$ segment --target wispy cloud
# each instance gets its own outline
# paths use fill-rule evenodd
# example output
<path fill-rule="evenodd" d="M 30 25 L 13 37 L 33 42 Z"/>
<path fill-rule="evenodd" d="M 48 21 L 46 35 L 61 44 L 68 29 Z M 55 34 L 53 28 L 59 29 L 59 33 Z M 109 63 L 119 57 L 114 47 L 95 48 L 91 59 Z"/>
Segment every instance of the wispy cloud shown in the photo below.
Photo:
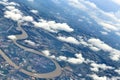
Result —
<path fill-rule="evenodd" d="M 120 0 L 112 0 L 113 2 L 119 5 L 120 5 Z"/>
<path fill-rule="evenodd" d="M 33 2 L 34 2 L 34 0 L 28 0 L 26 1 Z"/>
<path fill-rule="evenodd" d="M 89 1 L 85 0 L 68 0 L 70 5 L 72 5 L 72 6 L 81 10 L 85 12 L 93 19 L 107 31 L 109 31 L 120 32 L 120 19 L 116 16 L 114 12 L 106 12 L 99 8 L 93 3 Z M 119 3 L 120 1 L 118 0 L 112 0 L 115 2 Z"/>

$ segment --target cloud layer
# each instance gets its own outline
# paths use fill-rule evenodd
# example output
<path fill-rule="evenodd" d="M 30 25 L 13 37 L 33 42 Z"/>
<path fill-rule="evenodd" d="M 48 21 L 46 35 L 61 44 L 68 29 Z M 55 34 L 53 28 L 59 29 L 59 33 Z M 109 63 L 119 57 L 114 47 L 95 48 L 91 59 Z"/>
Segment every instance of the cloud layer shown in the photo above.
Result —
<path fill-rule="evenodd" d="M 107 31 L 112 31 L 120 33 L 120 18 L 117 17 L 119 16 L 115 16 L 117 15 L 113 12 L 106 12 L 99 8 L 93 3 L 87 0 L 68 0 L 69 4 L 76 8 L 77 8 L 85 12 L 86 13 L 100 25 L 104 28 L 102 29 L 105 29 Z M 120 2 L 119 0 L 113 0 L 111 1 L 115 2 L 119 4 Z"/>

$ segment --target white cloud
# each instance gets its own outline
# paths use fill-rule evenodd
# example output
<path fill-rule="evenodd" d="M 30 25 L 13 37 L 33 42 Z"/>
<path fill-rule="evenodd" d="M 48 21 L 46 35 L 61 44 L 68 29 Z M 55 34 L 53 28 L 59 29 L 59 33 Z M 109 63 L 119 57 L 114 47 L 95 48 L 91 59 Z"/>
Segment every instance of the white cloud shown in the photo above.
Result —
<path fill-rule="evenodd" d="M 120 1 L 118 0 L 112 0 L 113 2 L 119 5 L 120 5 Z"/>
<path fill-rule="evenodd" d="M 80 4 L 79 0 L 68 0 L 70 5 L 71 5 L 75 7 L 79 8 L 83 10 L 86 9 L 86 5 L 85 7 L 81 2 Z"/>
<path fill-rule="evenodd" d="M 72 6 L 77 8 L 87 13 L 88 13 L 89 16 L 93 19 L 100 25 L 104 28 L 103 29 L 107 30 L 108 31 L 116 31 L 114 32 L 119 31 L 120 31 L 120 18 L 118 18 L 115 14 L 115 13 L 106 12 L 99 8 L 93 3 L 87 0 L 68 0 L 69 4 L 72 5 Z M 119 3 L 120 1 L 118 0 L 112 0 L 115 2 Z"/>
<path fill-rule="evenodd" d="M 35 46 L 36 44 L 36 43 L 30 40 L 24 40 L 24 42 L 28 43 L 30 45 Z"/>
<path fill-rule="evenodd" d="M 116 35 L 120 36 L 120 32 L 116 32 Z"/>
<path fill-rule="evenodd" d="M 79 54 L 75 54 L 75 56 L 78 58 L 68 58 L 68 60 L 66 60 L 70 63 L 75 64 L 80 64 L 84 62 L 85 60 L 80 52 Z"/>
<path fill-rule="evenodd" d="M 29 16 L 25 16 L 21 19 L 28 22 L 30 22 L 34 21 L 33 18 L 34 17 Z"/>
<path fill-rule="evenodd" d="M 30 2 L 34 2 L 34 0 L 27 0 Z"/>
<path fill-rule="evenodd" d="M 61 56 L 57 57 L 57 60 L 61 61 L 65 61 L 73 64 L 80 64 L 84 62 L 85 60 L 83 57 L 81 53 L 77 54 L 75 54 L 75 57 L 77 58 L 71 57 Z"/>
<path fill-rule="evenodd" d="M 99 39 L 94 38 L 86 39 L 86 37 L 84 41 L 84 38 L 80 36 L 80 38 L 79 43 L 86 47 L 89 47 L 91 50 L 96 51 L 100 51 L 101 50 L 105 52 L 109 53 L 111 59 L 115 61 L 116 61 L 120 60 L 120 50 L 118 50 L 110 46 L 104 42 Z M 65 38 L 64 40 L 66 40 Z"/>
<path fill-rule="evenodd" d="M 18 21 L 22 19 L 23 15 L 23 14 L 19 9 L 15 8 L 15 5 L 7 5 L 6 8 L 8 10 L 5 10 L 4 15 L 5 18 L 7 18 L 11 19 L 15 21 Z"/>
<path fill-rule="evenodd" d="M 51 32 L 55 33 L 59 31 L 63 31 L 70 32 L 74 31 L 71 27 L 70 29 L 70 25 L 69 27 L 66 23 L 57 23 L 54 21 L 47 21 L 42 19 L 38 22 L 33 21 L 35 22 L 33 22 L 34 26 L 39 27 L 48 31 Z"/>
<path fill-rule="evenodd" d="M 7 9 L 4 13 L 4 17 L 7 18 L 11 19 L 15 21 L 24 22 L 33 22 L 34 20 L 32 16 L 24 16 L 22 12 L 13 5 L 7 5 L 6 8 Z"/>
<path fill-rule="evenodd" d="M 98 72 L 100 68 L 101 69 L 105 70 L 110 69 L 115 69 L 113 67 L 109 66 L 108 66 L 105 64 L 98 64 L 94 62 L 93 61 L 90 65 L 93 67 L 89 69 L 93 70 L 92 71 Z"/>
<path fill-rule="evenodd" d="M 2 0 L 3 2 L 7 2 L 9 0 Z"/>
<path fill-rule="evenodd" d="M 15 6 L 19 6 L 19 4 L 14 2 L 8 2 L 8 0 L 2 0 L 1 2 L 0 0 L 0 4 L 7 6 L 7 5 L 11 6 L 9 5 Z"/>
<path fill-rule="evenodd" d="M 120 68 L 118 69 L 116 69 L 115 72 L 118 72 L 116 73 L 120 74 Z"/>
<path fill-rule="evenodd" d="M 95 74 L 90 74 L 92 75 L 88 75 L 92 78 L 94 79 L 92 80 L 107 80 L 107 77 L 105 76 L 99 76 Z"/>
<path fill-rule="evenodd" d="M 67 57 L 64 56 L 60 56 L 56 59 L 59 60 L 67 61 Z"/>
<path fill-rule="evenodd" d="M 11 10 L 15 9 L 15 7 L 13 6 L 6 6 L 6 9 Z"/>
<path fill-rule="evenodd" d="M 115 49 L 105 43 L 99 39 L 93 38 L 92 38 L 88 40 L 88 43 L 92 45 L 93 46 L 97 47 L 97 48 L 106 52 L 109 52 L 110 53 L 110 57 L 111 59 L 116 61 L 120 59 L 120 50 Z"/>
<path fill-rule="evenodd" d="M 101 30 L 101 34 L 104 35 L 108 35 L 108 32 L 102 31 Z"/>
<path fill-rule="evenodd" d="M 7 0 L 3 2 L 0 1 L 1 4 L 5 5 L 5 8 L 4 17 L 7 18 L 11 19 L 15 21 L 22 21 L 25 22 L 23 21 L 32 22 L 33 20 L 34 19 L 30 16 L 24 16 L 22 12 L 18 9 L 17 10 L 16 6 L 21 6 L 17 3 L 13 2 L 8 2 Z"/>
<path fill-rule="evenodd" d="M 6 2 L 2 3 L 3 2 L 0 2 L 1 4 L 5 4 L 6 5 L 6 9 L 4 13 L 4 17 L 7 18 L 11 19 L 18 22 L 18 21 L 21 22 L 29 22 L 33 23 L 34 26 L 39 27 L 46 30 L 50 32 L 56 33 L 60 31 L 72 32 L 75 30 L 73 29 L 66 23 L 58 23 L 54 21 L 49 21 L 41 19 L 40 18 L 39 22 L 36 22 L 33 18 L 32 16 L 25 16 L 20 10 L 16 8 L 15 3 L 11 2 L 13 3 L 9 2 L 11 3 Z M 38 12 L 37 10 L 31 10 L 31 12 L 35 13 L 39 13 Z"/>
<path fill-rule="evenodd" d="M 99 51 L 100 49 L 96 47 L 92 46 L 89 47 L 89 48 L 94 51 Z"/>
<path fill-rule="evenodd" d="M 57 60 L 60 61 L 64 61 L 68 62 L 72 64 L 80 64 L 84 62 L 85 60 L 82 55 L 81 53 L 75 54 L 75 57 L 71 57 L 61 56 L 56 57 L 55 55 L 51 55 L 49 50 L 43 50 L 42 52 L 44 55 Z"/>
<path fill-rule="evenodd" d="M 118 77 L 116 76 L 111 77 L 113 78 L 108 78 L 108 80 L 120 80 L 120 79 L 119 75 Z"/>
<path fill-rule="evenodd" d="M 8 38 L 12 40 L 16 40 L 17 39 L 15 35 L 9 35 Z"/>
<path fill-rule="evenodd" d="M 19 6 L 19 4 L 14 2 L 8 2 L 8 5 L 17 6 Z"/>
<path fill-rule="evenodd" d="M 105 51 L 112 51 L 112 47 L 111 47 L 100 40 L 95 38 L 92 38 L 88 40 L 88 44 L 89 43 L 96 47 Z"/>
<path fill-rule="evenodd" d="M 55 55 L 51 55 L 50 58 L 55 59 L 57 57 Z"/>
<path fill-rule="evenodd" d="M 56 56 L 55 55 L 51 55 L 50 50 L 43 50 L 42 52 L 44 55 L 53 59 L 56 59 Z"/>
<path fill-rule="evenodd" d="M 103 26 L 105 29 L 117 31 L 118 29 L 118 28 L 111 24 L 104 22 L 99 22 L 99 24 Z"/>
<path fill-rule="evenodd" d="M 9 18 L 16 21 L 20 20 L 22 17 L 23 16 L 19 13 L 14 12 L 10 11 L 6 11 L 4 17 Z"/>
<path fill-rule="evenodd" d="M 56 38 L 58 38 L 58 39 L 64 42 L 75 44 L 77 44 L 78 46 L 79 42 L 79 41 L 73 37 L 70 37 L 60 36 Z"/>
<path fill-rule="evenodd" d="M 35 14 L 39 13 L 38 12 L 37 10 L 31 10 L 29 11 Z"/>
<path fill-rule="evenodd" d="M 51 55 L 49 50 L 43 50 L 42 53 L 47 56 L 50 56 Z"/>
<path fill-rule="evenodd" d="M 83 45 L 84 46 L 89 46 L 87 42 L 86 42 L 82 36 L 79 36 L 79 43 Z"/>

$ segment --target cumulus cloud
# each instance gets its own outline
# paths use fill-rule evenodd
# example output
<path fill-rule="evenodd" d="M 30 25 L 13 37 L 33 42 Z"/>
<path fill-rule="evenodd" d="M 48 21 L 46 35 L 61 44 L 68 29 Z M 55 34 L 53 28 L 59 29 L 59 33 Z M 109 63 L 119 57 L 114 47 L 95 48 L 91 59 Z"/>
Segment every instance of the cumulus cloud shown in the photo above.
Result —
<path fill-rule="evenodd" d="M 43 50 L 42 53 L 47 56 L 50 56 L 51 55 L 49 50 Z"/>
<path fill-rule="evenodd" d="M 9 11 L 6 11 L 4 17 L 9 18 L 16 21 L 20 20 L 22 17 L 22 15 L 20 14 Z"/>
<path fill-rule="evenodd" d="M 53 59 L 54 59 L 58 58 L 54 55 L 51 55 L 50 50 L 43 50 L 42 52 L 44 55 Z"/>
<path fill-rule="evenodd" d="M 64 56 L 60 56 L 56 59 L 59 60 L 67 61 L 67 57 Z"/>
<path fill-rule="evenodd" d="M 77 44 L 78 46 L 79 42 L 79 41 L 73 37 L 70 37 L 60 36 L 56 38 L 58 38 L 58 39 L 64 42 L 75 44 Z"/>
<path fill-rule="evenodd" d="M 16 8 L 13 6 L 6 6 L 6 9 L 9 10 L 14 10 Z"/>
<path fill-rule="evenodd" d="M 120 50 L 115 49 L 105 43 L 99 39 L 93 38 L 92 38 L 88 40 L 88 43 L 92 45 L 93 46 L 97 47 L 97 48 L 106 52 L 109 52 L 110 53 L 110 57 L 111 59 L 116 61 L 120 59 Z"/>
<path fill-rule="evenodd" d="M 82 36 L 79 36 L 79 43 L 83 45 L 84 46 L 89 46 L 87 42 L 86 42 Z"/>
<path fill-rule="evenodd" d="M 107 77 L 105 76 L 99 76 L 95 74 L 90 74 L 92 75 L 88 75 L 92 78 L 94 79 L 92 80 L 107 80 Z"/>
<path fill-rule="evenodd" d="M 19 4 L 14 2 L 8 2 L 9 5 L 19 6 Z"/>
<path fill-rule="evenodd" d="M 35 46 L 36 44 L 36 43 L 30 40 L 25 40 L 23 41 L 30 45 Z"/>
<path fill-rule="evenodd" d="M 80 54 L 76 54 L 74 55 L 78 58 L 68 58 L 68 60 L 66 60 L 70 63 L 75 64 L 80 64 L 84 62 L 85 60 L 82 55 L 81 52 Z"/>
<path fill-rule="evenodd" d="M 89 64 L 90 64 L 90 67 L 91 71 L 98 72 L 101 70 L 106 70 L 110 69 L 114 70 L 115 68 L 111 66 L 109 66 L 103 63 L 98 63 L 92 60 L 86 59 L 84 62 L 84 63 Z"/>
<path fill-rule="evenodd" d="M 119 80 L 120 78 L 119 76 L 114 76 L 111 78 L 107 80 Z"/>
<path fill-rule="evenodd" d="M 100 51 L 100 49 L 96 47 L 92 46 L 89 47 L 89 48 L 94 51 Z"/>
<path fill-rule="evenodd" d="M 47 21 L 42 19 L 38 22 L 33 21 L 35 22 L 33 22 L 34 26 L 39 27 L 48 31 L 51 32 L 55 33 L 59 31 L 63 31 L 70 32 L 74 31 L 71 27 L 70 29 L 70 25 L 69 27 L 66 23 L 57 23 L 54 21 Z"/>
<path fill-rule="evenodd" d="M 25 16 L 20 10 L 15 7 L 18 6 L 17 3 L 11 2 L 10 3 L 4 2 L 9 5 L 4 6 L 6 7 L 6 9 L 4 13 L 4 17 L 7 18 L 11 19 L 15 21 L 18 21 L 21 22 L 19 21 L 24 22 L 30 22 L 34 21 L 33 17 L 31 16 Z"/>
<path fill-rule="evenodd" d="M 96 51 L 94 52 L 100 51 L 100 49 L 88 43 L 88 40 L 86 39 L 87 40 L 86 42 L 82 36 L 79 36 L 79 43 L 84 46 L 87 47 L 89 47 L 92 51 Z"/>
<path fill-rule="evenodd" d="M 4 15 L 5 13 L 4 17 L 11 19 L 15 21 L 22 21 L 25 22 L 23 21 L 30 22 L 34 21 L 34 20 L 32 16 L 24 16 L 22 12 L 18 9 L 17 9 L 13 6 L 6 6 L 7 10 L 8 11 L 5 11 Z"/>
<path fill-rule="evenodd" d="M 75 54 L 75 57 L 69 57 L 60 55 L 60 56 L 51 55 L 50 51 L 48 50 L 43 50 L 42 52 L 44 55 L 57 60 L 59 61 L 63 61 L 73 64 L 80 64 L 84 62 L 85 60 L 85 58 L 81 55 L 83 54 L 79 53 Z"/>
<path fill-rule="evenodd" d="M 7 5 L 18 6 L 19 6 L 19 4 L 14 2 L 8 2 L 8 0 L 2 0 L 1 2 L 0 0 L 0 4 L 7 6 Z"/>
<path fill-rule="evenodd" d="M 93 46 L 98 47 L 98 48 L 103 50 L 106 51 L 111 51 L 112 49 L 113 48 L 103 42 L 99 39 L 93 38 L 92 38 L 88 40 L 88 43 L 92 44 Z"/>
<path fill-rule="evenodd" d="M 50 58 L 55 59 L 57 57 L 55 55 L 51 55 Z"/>
<path fill-rule="evenodd" d="M 98 64 L 94 62 L 93 61 L 90 65 L 93 67 L 89 69 L 93 70 L 92 71 L 98 72 L 100 68 L 101 69 L 105 70 L 110 69 L 115 69 L 113 67 L 109 66 L 108 66 L 105 64 Z"/>
<path fill-rule="evenodd" d="M 75 54 L 75 57 L 77 58 L 71 57 L 61 56 L 57 57 L 57 60 L 61 61 L 65 61 L 73 64 L 80 64 L 84 62 L 85 60 L 83 57 L 81 53 L 77 54 Z"/>
<path fill-rule="evenodd" d="M 120 68 L 118 69 L 116 69 L 115 72 L 118 72 L 116 73 L 120 74 Z"/>
<path fill-rule="evenodd" d="M 8 38 L 12 40 L 16 40 L 17 39 L 15 35 L 9 35 Z"/>
<path fill-rule="evenodd" d="M 32 16 L 25 16 L 20 10 L 16 8 L 15 3 L 11 3 L 11 4 L 6 1 L 6 2 L 3 3 L 8 5 L 4 6 L 6 7 L 6 9 L 4 13 L 4 17 L 10 19 L 11 19 L 18 22 L 31 22 L 34 26 L 39 27 L 50 32 L 56 33 L 60 31 L 72 32 L 75 30 L 73 29 L 66 23 L 58 23 L 54 21 L 49 21 L 42 19 L 41 19 L 37 22 L 34 20 Z M 38 12 L 37 10 L 31 10 L 31 12 L 35 13 L 39 13 Z M 1 4 L 3 4 L 2 2 Z"/>
<path fill-rule="evenodd" d="M 22 19 L 23 14 L 22 13 L 21 11 L 15 8 L 15 6 L 6 6 L 6 10 L 7 9 L 4 13 L 5 14 L 4 17 L 17 21 L 21 19 Z"/>
<path fill-rule="evenodd" d="M 66 23 L 57 23 L 54 21 L 48 21 L 41 19 L 40 18 L 39 22 L 34 21 L 33 17 L 31 16 L 26 16 L 18 9 L 14 7 L 16 6 L 11 6 L 10 5 L 6 6 L 6 8 L 7 10 L 3 13 L 5 14 L 4 17 L 11 19 L 15 21 L 17 21 L 21 22 L 19 21 L 24 22 L 30 22 L 34 24 L 34 26 L 39 27 L 46 30 L 50 32 L 57 33 L 59 31 L 63 31 L 70 32 L 75 31 Z M 32 10 L 31 11 L 35 13 L 38 11 Z"/>
<path fill-rule="evenodd" d="M 31 16 L 25 16 L 21 19 L 28 22 L 30 22 L 34 21 L 33 17 Z"/>
<path fill-rule="evenodd" d="M 79 43 L 86 47 L 89 47 L 91 50 L 96 51 L 100 51 L 101 50 L 105 52 L 109 53 L 111 59 L 115 61 L 118 61 L 120 58 L 120 50 L 114 48 L 110 46 L 104 42 L 99 39 L 95 38 L 90 38 L 86 40 L 85 41 L 83 37 L 80 37 Z"/>
<path fill-rule="evenodd" d="M 38 12 L 37 10 L 31 10 L 29 11 L 35 14 L 39 13 Z"/>
<path fill-rule="evenodd" d="M 99 76 L 96 74 L 89 74 L 91 75 L 87 75 L 89 76 L 94 80 L 119 80 L 120 78 L 120 77 L 114 76 L 116 77 L 113 76 L 110 78 L 106 76 Z"/>

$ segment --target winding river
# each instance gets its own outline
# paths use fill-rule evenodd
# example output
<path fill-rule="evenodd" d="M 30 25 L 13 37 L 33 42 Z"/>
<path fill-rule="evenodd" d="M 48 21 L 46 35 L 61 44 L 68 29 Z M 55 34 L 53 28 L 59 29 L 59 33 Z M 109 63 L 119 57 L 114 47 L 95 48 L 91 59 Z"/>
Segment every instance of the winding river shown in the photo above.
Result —
<path fill-rule="evenodd" d="M 17 39 L 15 39 L 13 40 L 14 44 L 23 49 L 26 51 L 31 52 L 35 54 L 41 55 L 47 58 L 48 58 L 55 64 L 56 68 L 54 71 L 47 73 L 42 74 L 30 72 L 21 68 L 19 67 L 21 66 L 17 66 L 5 53 L 1 50 L 0 51 L 0 55 L 12 66 L 16 69 L 20 69 L 18 70 L 30 76 L 38 78 L 52 78 L 56 77 L 60 75 L 62 71 L 61 72 L 62 69 L 58 63 L 52 59 L 51 59 L 48 57 L 44 55 L 40 52 L 33 49 L 28 48 L 21 45 L 16 42 L 17 40 L 26 39 L 28 36 L 26 32 L 22 29 L 21 25 L 22 24 L 18 22 L 18 25 L 17 30 L 21 31 L 23 33 L 19 35 L 15 35 Z"/>

